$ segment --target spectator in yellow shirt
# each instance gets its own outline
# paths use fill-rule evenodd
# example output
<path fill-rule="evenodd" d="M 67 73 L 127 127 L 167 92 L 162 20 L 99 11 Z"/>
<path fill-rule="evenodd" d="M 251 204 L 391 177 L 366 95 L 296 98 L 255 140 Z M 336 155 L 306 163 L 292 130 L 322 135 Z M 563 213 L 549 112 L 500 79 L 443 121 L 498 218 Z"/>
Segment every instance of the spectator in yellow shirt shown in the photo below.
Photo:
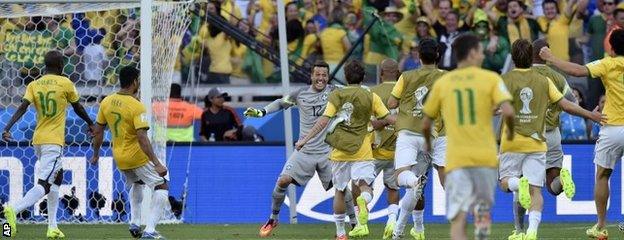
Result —
<path fill-rule="evenodd" d="M 342 17 L 344 13 L 342 9 L 338 8 L 332 12 L 332 23 L 325 29 L 321 32 L 320 37 L 321 45 L 324 56 L 324 60 L 329 64 L 330 68 L 330 73 L 334 71 L 340 61 L 345 55 L 347 50 L 351 48 L 351 44 L 347 36 L 347 32 L 344 27 L 342 23 Z M 342 80 L 344 79 L 344 73 L 341 68 L 336 75 L 336 78 Z"/>
<path fill-rule="evenodd" d="M 560 15 L 559 11 L 558 2 L 555 0 L 546 0 L 541 4 L 544 12 L 544 16 L 537 18 L 542 32 L 546 33 L 546 38 L 554 55 L 559 58 L 566 61 L 570 60 L 569 51 L 569 28 L 575 13 L 573 9 L 574 5 L 578 1 L 578 11 L 583 11 L 587 5 L 587 0 L 570 0 L 566 5 L 564 12 Z"/>

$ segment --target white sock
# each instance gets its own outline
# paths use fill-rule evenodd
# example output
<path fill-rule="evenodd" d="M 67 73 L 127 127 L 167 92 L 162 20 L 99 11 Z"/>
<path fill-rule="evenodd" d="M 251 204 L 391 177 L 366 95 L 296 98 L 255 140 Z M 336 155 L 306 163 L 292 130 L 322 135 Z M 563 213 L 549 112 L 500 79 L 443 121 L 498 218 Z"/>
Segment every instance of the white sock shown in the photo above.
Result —
<path fill-rule="evenodd" d="M 398 182 L 399 186 L 406 187 L 415 187 L 418 180 L 418 179 L 414 173 L 410 171 L 402 171 L 398 176 Z"/>
<path fill-rule="evenodd" d="M 512 177 L 507 180 L 509 190 L 515 192 L 519 190 L 519 179 L 515 177 Z"/>
<path fill-rule="evenodd" d="M 345 200 L 346 214 L 349 218 L 350 224 L 357 224 L 357 220 L 356 211 L 357 206 L 354 204 L 353 197 L 351 190 L 347 187 L 346 189 L 345 187 L 345 196 L 344 198 Z"/>
<path fill-rule="evenodd" d="M 345 226 L 345 215 L 344 213 L 342 214 L 334 214 L 334 216 L 336 227 L 336 236 L 341 236 L 346 235 Z"/>
<path fill-rule="evenodd" d="M 142 225 L 141 224 L 141 209 L 143 198 L 143 185 L 134 183 L 131 188 L 130 191 L 130 199 L 131 217 L 130 224 L 134 224 L 138 226 Z"/>
<path fill-rule="evenodd" d="M 399 211 L 399 206 L 396 204 L 390 204 L 387 209 L 388 213 L 388 223 L 395 222 Z"/>
<path fill-rule="evenodd" d="M 148 216 L 148 220 L 146 223 L 146 227 L 144 231 L 150 233 L 155 232 L 155 227 L 157 223 L 160 219 L 162 212 L 168 202 L 168 190 L 159 189 L 154 191 L 152 197 L 152 205 Z"/>
<path fill-rule="evenodd" d="M 367 202 L 365 203 L 370 203 L 372 200 L 372 194 L 368 192 L 363 192 L 359 195 Z"/>
<path fill-rule="evenodd" d="M 18 214 L 27 208 L 34 205 L 34 204 L 42 198 L 45 194 L 45 189 L 40 184 L 36 183 L 34 187 L 29 190 L 24 196 L 23 198 L 18 201 L 12 206 L 15 211 L 16 214 Z"/>
<path fill-rule="evenodd" d="M 541 218 L 542 213 L 538 211 L 530 211 L 529 214 L 529 226 L 527 230 L 527 232 L 537 232 Z"/>
<path fill-rule="evenodd" d="M 394 234 L 398 236 L 403 234 L 404 229 L 406 225 L 410 214 L 414 208 L 417 202 L 415 198 L 414 197 L 413 189 L 409 188 L 408 188 L 402 198 L 400 202 L 400 206 L 401 210 L 398 217 L 396 225 L 395 224 Z"/>
<path fill-rule="evenodd" d="M 54 229 L 57 228 L 57 214 L 59 198 L 59 186 L 54 184 L 53 183 L 50 187 L 50 191 L 47 196 L 47 200 L 48 220 L 48 228 Z"/>
<path fill-rule="evenodd" d="M 424 230 L 424 220 L 423 216 L 424 214 L 424 210 L 413 210 L 412 212 L 412 216 L 414 224 L 414 230 L 417 232 L 423 232 Z"/>

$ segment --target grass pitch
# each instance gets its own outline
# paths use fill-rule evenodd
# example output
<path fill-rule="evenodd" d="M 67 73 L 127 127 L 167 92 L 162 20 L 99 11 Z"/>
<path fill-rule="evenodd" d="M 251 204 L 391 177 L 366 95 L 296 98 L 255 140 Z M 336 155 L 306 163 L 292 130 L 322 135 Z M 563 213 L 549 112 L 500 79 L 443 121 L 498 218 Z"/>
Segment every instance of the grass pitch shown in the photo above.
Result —
<path fill-rule="evenodd" d="M 192 225 L 188 224 L 168 225 L 160 225 L 156 228 L 168 239 L 260 239 L 257 234 L 260 223 L 252 225 L 248 224 L 226 225 Z M 66 225 L 62 224 L 58 226 L 65 234 L 67 239 L 131 239 L 127 229 L 127 225 L 111 225 L 107 224 L 91 225 Z M 278 227 L 270 239 L 333 239 L 336 227 L 331 222 L 321 224 L 299 224 L 295 225 L 283 224 Z M 588 239 L 585 234 L 585 229 L 592 226 L 593 222 L 583 224 L 544 224 L 540 225 L 539 239 Z M 47 225 L 39 224 L 19 224 L 16 239 L 45 239 Z M 425 226 L 427 239 L 450 239 L 448 232 L 449 224 L 429 224 Z M 513 228 L 512 224 L 495 224 L 492 230 L 491 240 L 505 240 Z M 381 239 L 384 225 L 380 224 L 371 224 L 369 227 L 371 234 L 367 239 Z M 610 225 L 608 229 L 610 234 L 610 239 L 624 239 L 624 234 L 620 232 L 616 225 Z M 408 236 L 403 239 L 412 239 Z M 469 228 L 470 233 L 473 228 Z"/>

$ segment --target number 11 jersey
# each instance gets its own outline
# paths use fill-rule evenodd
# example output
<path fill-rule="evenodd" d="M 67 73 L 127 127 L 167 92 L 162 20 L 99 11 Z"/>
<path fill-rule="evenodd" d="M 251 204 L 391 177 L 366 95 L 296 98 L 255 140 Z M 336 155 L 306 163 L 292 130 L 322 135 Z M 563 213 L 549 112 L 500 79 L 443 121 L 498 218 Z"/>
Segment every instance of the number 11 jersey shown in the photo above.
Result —
<path fill-rule="evenodd" d="M 512 98 L 500 76 L 493 72 L 474 67 L 467 67 L 452 71 L 442 76 L 433 86 L 424 107 L 424 114 L 433 118 L 439 117 L 440 110 L 445 123 L 447 139 L 447 151 L 446 156 L 447 162 L 446 171 L 449 172 L 457 168 L 478 167 L 490 167 L 494 168 L 498 165 L 495 136 L 493 131 L 492 120 L 494 109 L 505 101 L 510 101 Z"/>

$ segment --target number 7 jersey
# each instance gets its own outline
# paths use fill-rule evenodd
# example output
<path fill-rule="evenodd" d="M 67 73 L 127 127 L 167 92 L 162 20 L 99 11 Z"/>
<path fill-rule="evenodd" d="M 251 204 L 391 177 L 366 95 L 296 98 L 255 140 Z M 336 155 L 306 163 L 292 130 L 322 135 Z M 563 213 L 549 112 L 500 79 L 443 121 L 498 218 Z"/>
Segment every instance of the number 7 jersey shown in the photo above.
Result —
<path fill-rule="evenodd" d="M 107 125 L 112 134 L 112 143 L 113 157 L 119 169 L 124 170 L 133 169 L 144 165 L 149 161 L 148 156 L 144 153 L 140 147 L 137 135 L 137 130 L 144 129 L 149 129 L 149 124 L 146 119 L 145 112 L 145 107 L 134 96 L 118 93 L 105 97 L 101 102 L 96 121 L 99 125 Z"/>
<path fill-rule="evenodd" d="M 75 87 L 68 78 L 58 75 L 47 74 L 28 84 L 23 98 L 34 105 L 37 113 L 37 124 L 33 136 L 32 144 L 36 145 L 49 144 L 54 144 L 63 146 L 65 142 L 66 108 L 69 103 L 74 103 L 79 100 L 79 96 Z"/>
<path fill-rule="evenodd" d="M 441 77 L 433 86 L 424 107 L 424 114 L 433 118 L 439 117 L 440 110 L 445 123 L 447 140 L 447 151 L 446 156 L 447 162 L 446 171 L 449 172 L 456 168 L 479 167 L 490 167 L 495 168 L 498 164 L 495 139 L 492 122 L 494 109 L 504 102 L 512 99 L 500 76 L 493 72 L 474 67 L 468 67 L 449 72 Z"/>

